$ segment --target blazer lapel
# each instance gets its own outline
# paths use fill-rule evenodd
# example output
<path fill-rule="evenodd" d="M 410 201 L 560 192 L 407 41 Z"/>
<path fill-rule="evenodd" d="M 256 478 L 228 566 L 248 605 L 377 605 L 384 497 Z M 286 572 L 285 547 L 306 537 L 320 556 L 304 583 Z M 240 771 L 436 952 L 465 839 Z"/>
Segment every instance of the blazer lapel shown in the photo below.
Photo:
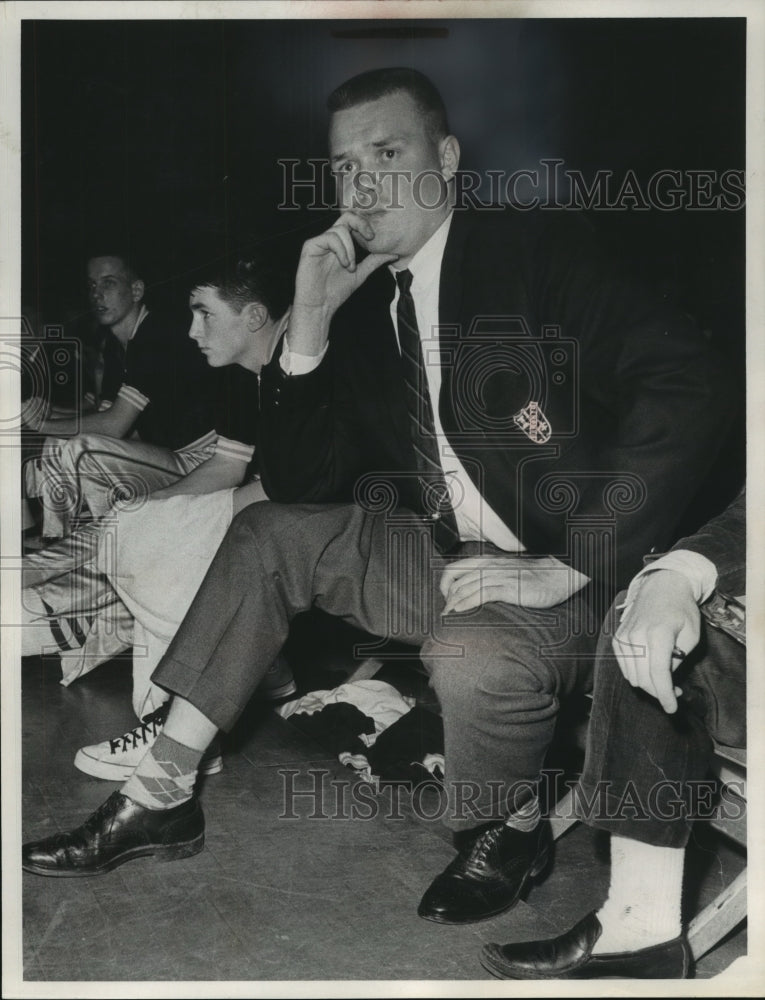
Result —
<path fill-rule="evenodd" d="M 441 422 L 446 434 L 455 424 L 453 406 L 453 384 L 455 351 L 450 349 L 450 345 L 456 347 L 466 332 L 460 329 L 464 274 L 463 264 L 466 240 L 470 225 L 470 213 L 455 210 L 442 260 L 439 291 L 439 335 L 442 373 L 442 381 L 438 405 Z"/>
<path fill-rule="evenodd" d="M 463 286 L 463 265 L 464 248 L 470 224 L 469 213 L 455 211 L 444 251 L 441 268 L 439 295 L 439 324 L 449 326 L 455 326 L 459 323 Z"/>

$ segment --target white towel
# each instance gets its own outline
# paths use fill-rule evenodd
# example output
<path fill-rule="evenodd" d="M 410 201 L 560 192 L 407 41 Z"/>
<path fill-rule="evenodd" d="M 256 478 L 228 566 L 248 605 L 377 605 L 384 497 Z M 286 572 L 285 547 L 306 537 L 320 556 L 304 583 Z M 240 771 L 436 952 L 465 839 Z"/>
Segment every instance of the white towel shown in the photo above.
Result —
<path fill-rule="evenodd" d="M 136 620 L 149 632 L 169 643 L 185 615 L 232 520 L 233 489 L 200 495 L 181 495 L 159 500 L 150 500 L 137 510 L 120 512 L 115 530 L 102 537 L 98 553 L 98 564 Z"/>
<path fill-rule="evenodd" d="M 159 707 L 168 698 L 167 693 L 152 683 L 151 674 L 169 645 L 190 606 L 233 518 L 233 489 L 199 495 L 183 495 L 149 501 L 137 510 L 120 512 L 115 530 L 102 537 L 97 556 L 98 567 L 106 575 L 135 620 L 133 656 L 133 708 L 139 718 Z"/>

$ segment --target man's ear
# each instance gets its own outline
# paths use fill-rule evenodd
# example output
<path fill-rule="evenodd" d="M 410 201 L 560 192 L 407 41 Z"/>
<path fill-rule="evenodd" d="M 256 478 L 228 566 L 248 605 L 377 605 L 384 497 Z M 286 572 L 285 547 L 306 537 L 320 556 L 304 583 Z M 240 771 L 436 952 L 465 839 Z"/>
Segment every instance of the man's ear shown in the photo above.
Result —
<path fill-rule="evenodd" d="M 137 279 L 131 282 L 131 293 L 134 303 L 138 303 L 143 300 L 145 293 L 145 284 L 141 279 Z"/>
<path fill-rule="evenodd" d="M 441 171 L 445 180 L 450 180 L 455 174 L 459 166 L 460 152 L 460 148 L 459 143 L 455 136 L 449 135 L 440 141 L 439 146 L 439 155 L 441 166 Z"/>
<path fill-rule="evenodd" d="M 245 321 L 250 332 L 256 332 L 263 327 L 268 320 L 269 316 L 268 311 L 262 303 L 258 302 L 250 302 L 244 308 L 242 314 Z"/>

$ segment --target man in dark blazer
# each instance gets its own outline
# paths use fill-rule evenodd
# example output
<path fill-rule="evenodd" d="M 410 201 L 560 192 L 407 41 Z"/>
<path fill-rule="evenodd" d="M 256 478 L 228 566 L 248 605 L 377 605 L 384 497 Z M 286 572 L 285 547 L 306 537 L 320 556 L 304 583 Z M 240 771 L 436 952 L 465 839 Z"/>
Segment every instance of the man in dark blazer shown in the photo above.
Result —
<path fill-rule="evenodd" d="M 25 864 L 34 872 L 105 870 L 141 853 L 184 854 L 201 849 L 203 818 L 192 792 L 197 759 L 218 728 L 230 728 L 283 642 L 293 615 L 316 605 L 379 636 L 403 639 L 420 648 L 444 713 L 446 764 L 444 821 L 455 831 L 459 855 L 426 892 L 418 912 L 429 919 L 453 924 L 487 917 L 511 906 L 549 858 L 550 832 L 540 815 L 537 786 L 562 699 L 588 686 L 602 600 L 637 570 L 642 551 L 669 543 L 675 525 L 709 466 L 727 422 L 727 382 L 692 322 L 617 275 L 580 220 L 460 210 L 454 182 L 460 156 L 440 96 L 428 79 L 412 70 L 378 70 L 350 80 L 331 96 L 330 150 L 344 211 L 332 227 L 303 246 L 285 350 L 262 376 L 261 458 L 266 491 L 277 503 L 255 505 L 237 517 L 154 680 L 176 695 L 163 733 L 125 787 L 86 827 L 125 830 L 104 853 L 77 848 L 93 839 L 80 831 L 64 844 L 30 846 Z"/>
<path fill-rule="evenodd" d="M 599 643 L 585 765 L 578 791 L 588 825 L 611 834 L 611 877 L 607 901 L 557 938 L 509 945 L 486 944 L 481 955 L 484 965 L 498 978 L 523 979 L 615 977 L 638 978 L 687 978 L 692 972 L 692 954 L 680 920 L 684 857 L 693 819 L 713 805 L 712 789 L 706 784 L 712 747 L 710 735 L 727 746 L 746 746 L 746 660 L 745 637 L 746 547 L 746 503 L 743 491 L 729 508 L 694 535 L 679 541 L 666 555 L 651 558 L 613 606 Z"/>

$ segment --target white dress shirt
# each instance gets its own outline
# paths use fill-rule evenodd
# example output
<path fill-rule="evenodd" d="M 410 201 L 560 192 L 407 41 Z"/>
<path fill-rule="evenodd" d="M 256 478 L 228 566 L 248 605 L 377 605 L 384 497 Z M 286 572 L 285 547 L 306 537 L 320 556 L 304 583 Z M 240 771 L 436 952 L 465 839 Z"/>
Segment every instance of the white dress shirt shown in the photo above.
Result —
<path fill-rule="evenodd" d="M 522 552 L 525 548 L 483 497 L 449 444 L 441 424 L 438 406 L 441 383 L 441 369 L 438 334 L 439 322 L 438 316 L 441 264 L 453 215 L 451 214 L 412 259 L 407 268 L 413 275 L 411 288 L 421 340 L 434 420 L 439 455 L 451 496 L 461 541 L 486 541 L 507 552 Z M 286 338 L 279 364 L 287 375 L 307 374 L 318 366 L 327 350 L 315 358 L 289 351 Z M 392 324 L 398 343 L 397 310 L 399 291 L 397 287 L 390 309 Z M 390 269 L 395 277 L 396 269 L 391 265 Z"/>

